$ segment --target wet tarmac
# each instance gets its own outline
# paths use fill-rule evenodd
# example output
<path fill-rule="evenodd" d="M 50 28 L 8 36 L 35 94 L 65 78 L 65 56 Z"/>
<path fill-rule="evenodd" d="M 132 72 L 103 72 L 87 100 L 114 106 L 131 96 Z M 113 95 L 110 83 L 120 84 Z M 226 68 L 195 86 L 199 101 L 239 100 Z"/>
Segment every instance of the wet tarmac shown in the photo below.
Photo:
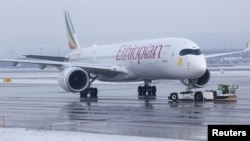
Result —
<path fill-rule="evenodd" d="M 207 90 L 216 89 L 218 83 L 234 83 L 239 85 L 237 92 L 238 98 L 236 102 L 226 102 L 212 101 L 196 102 L 190 101 L 174 103 L 168 101 L 167 98 L 171 92 L 182 91 L 186 88 L 178 81 L 171 80 L 167 81 L 159 81 L 153 85 L 157 86 L 157 99 L 138 99 L 137 94 L 137 86 L 141 84 L 105 84 L 93 84 L 99 89 L 98 100 L 79 100 L 79 95 L 68 93 L 61 89 L 57 84 L 57 80 L 50 74 L 51 80 L 47 82 L 43 80 L 48 77 L 41 78 L 38 72 L 34 73 L 34 77 L 26 78 L 21 78 L 22 80 L 15 80 L 11 83 L 0 83 L 0 117 L 2 121 L 0 125 L 8 127 L 17 127 L 41 129 L 56 130 L 63 130 L 80 131 L 98 133 L 105 133 L 138 136 L 181 139 L 196 140 L 207 140 L 207 125 L 212 124 L 250 124 L 250 72 L 240 71 L 236 72 L 224 72 L 224 75 L 219 72 L 213 72 L 209 83 L 206 88 L 201 88 Z M 1 74 L 6 76 L 7 71 Z M 20 71 L 18 75 L 22 76 Z M 21 79 L 17 77 L 15 79 Z"/>

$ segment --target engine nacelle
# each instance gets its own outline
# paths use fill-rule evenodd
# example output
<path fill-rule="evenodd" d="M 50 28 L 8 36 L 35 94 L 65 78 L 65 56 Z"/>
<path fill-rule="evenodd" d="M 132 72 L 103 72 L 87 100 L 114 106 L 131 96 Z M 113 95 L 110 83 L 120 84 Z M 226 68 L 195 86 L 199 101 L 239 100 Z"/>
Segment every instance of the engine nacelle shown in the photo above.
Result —
<path fill-rule="evenodd" d="M 181 82 L 185 85 L 189 87 L 187 88 L 201 88 L 205 86 L 208 82 L 210 79 L 210 71 L 207 69 L 205 73 L 200 77 L 196 79 L 189 79 L 181 80 Z"/>
<path fill-rule="evenodd" d="M 69 92 L 80 92 L 87 88 L 87 87 L 89 84 L 89 76 L 87 72 L 83 69 L 78 67 L 69 67 L 62 71 L 60 75 L 59 76 L 58 81 L 60 86 L 65 90 Z"/>

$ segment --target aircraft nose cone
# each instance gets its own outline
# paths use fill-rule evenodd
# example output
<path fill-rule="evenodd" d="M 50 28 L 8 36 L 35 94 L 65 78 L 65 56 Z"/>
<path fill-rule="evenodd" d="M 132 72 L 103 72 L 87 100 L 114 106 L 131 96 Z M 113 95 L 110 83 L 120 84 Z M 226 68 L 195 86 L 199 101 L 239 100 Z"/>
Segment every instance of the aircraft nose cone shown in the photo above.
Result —
<path fill-rule="evenodd" d="M 206 71 L 207 67 L 206 60 L 204 59 L 199 59 L 199 61 L 198 59 L 194 68 L 195 71 L 197 75 L 203 75 Z"/>

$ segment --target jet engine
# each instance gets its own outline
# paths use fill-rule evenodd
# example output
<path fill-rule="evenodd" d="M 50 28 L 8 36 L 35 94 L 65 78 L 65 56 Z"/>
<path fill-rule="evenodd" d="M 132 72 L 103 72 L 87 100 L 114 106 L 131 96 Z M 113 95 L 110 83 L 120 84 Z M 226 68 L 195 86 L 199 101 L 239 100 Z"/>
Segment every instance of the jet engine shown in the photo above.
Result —
<path fill-rule="evenodd" d="M 207 69 L 205 73 L 200 77 L 195 79 L 189 79 L 181 80 L 182 84 L 186 85 L 186 87 L 187 85 L 189 89 L 196 88 L 201 88 L 205 86 L 208 82 L 210 78 L 210 71 Z"/>
<path fill-rule="evenodd" d="M 83 69 L 78 67 L 70 67 L 64 70 L 63 70 L 59 76 L 58 81 L 60 86 L 65 90 L 69 92 L 80 92 L 87 88 L 87 87 L 89 84 L 89 76 L 87 72 Z"/>

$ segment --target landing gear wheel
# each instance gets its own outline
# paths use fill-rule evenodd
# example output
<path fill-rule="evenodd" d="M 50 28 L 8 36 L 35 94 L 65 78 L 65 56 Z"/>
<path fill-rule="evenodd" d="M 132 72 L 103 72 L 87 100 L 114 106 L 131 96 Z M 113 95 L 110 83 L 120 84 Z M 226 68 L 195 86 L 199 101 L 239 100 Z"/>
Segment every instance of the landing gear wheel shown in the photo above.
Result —
<path fill-rule="evenodd" d="M 142 96 L 142 86 L 138 86 L 138 96 Z"/>
<path fill-rule="evenodd" d="M 80 92 L 80 98 L 88 98 L 88 90 L 86 89 Z"/>
<path fill-rule="evenodd" d="M 152 95 L 155 96 L 156 96 L 156 86 L 152 86 Z"/>
<path fill-rule="evenodd" d="M 97 98 L 98 90 L 97 88 L 92 88 L 91 98 Z"/>

